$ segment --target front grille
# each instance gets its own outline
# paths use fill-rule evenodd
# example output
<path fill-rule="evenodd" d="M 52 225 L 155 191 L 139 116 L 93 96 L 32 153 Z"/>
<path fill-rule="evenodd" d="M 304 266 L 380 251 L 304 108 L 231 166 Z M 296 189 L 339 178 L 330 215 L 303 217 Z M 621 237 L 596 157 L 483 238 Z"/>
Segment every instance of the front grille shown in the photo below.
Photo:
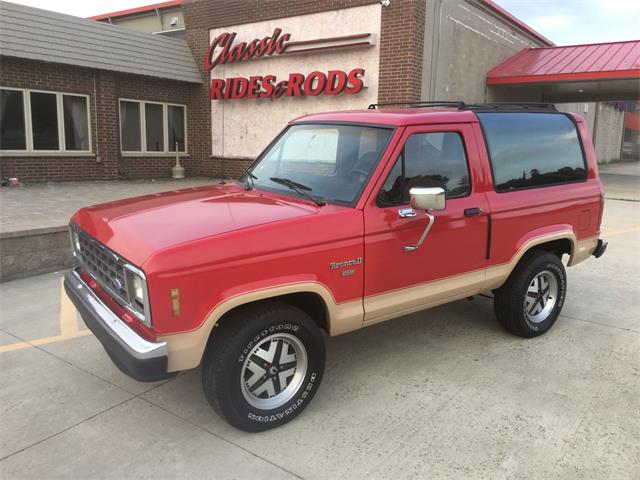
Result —
<path fill-rule="evenodd" d="M 104 288 L 121 301 L 128 305 L 130 304 L 129 294 L 127 288 L 125 269 L 125 261 L 116 254 L 96 240 L 77 228 L 80 250 L 76 252 L 82 267 Z"/>

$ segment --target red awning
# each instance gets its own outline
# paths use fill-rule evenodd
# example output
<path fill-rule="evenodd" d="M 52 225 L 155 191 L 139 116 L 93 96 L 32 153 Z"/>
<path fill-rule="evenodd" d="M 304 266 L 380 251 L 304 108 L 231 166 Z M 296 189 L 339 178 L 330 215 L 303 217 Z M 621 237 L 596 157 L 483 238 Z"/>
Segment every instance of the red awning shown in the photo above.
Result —
<path fill-rule="evenodd" d="M 503 63 L 493 68 L 487 75 L 487 84 L 492 85 L 505 85 L 553 82 L 576 82 L 598 80 L 640 79 L 640 40 L 631 41 L 581 45 L 524 49 Z"/>
<path fill-rule="evenodd" d="M 167 0 L 162 2 L 118 11 L 98 15 L 89 17 L 87 18 L 89 19 L 98 21 L 140 13 L 153 12 L 157 9 L 165 8 L 175 6 L 183 5 L 183 0 Z"/>

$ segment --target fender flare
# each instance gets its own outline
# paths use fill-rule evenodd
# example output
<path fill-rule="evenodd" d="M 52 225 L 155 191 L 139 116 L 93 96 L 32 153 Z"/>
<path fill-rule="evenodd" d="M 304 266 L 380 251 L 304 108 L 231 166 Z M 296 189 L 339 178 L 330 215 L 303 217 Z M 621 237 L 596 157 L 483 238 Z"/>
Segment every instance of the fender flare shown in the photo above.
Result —
<path fill-rule="evenodd" d="M 492 290 L 501 286 L 508 278 L 524 255 L 536 246 L 553 241 L 562 240 L 569 240 L 571 247 L 569 265 L 575 264 L 574 260 L 577 251 L 579 243 L 573 230 L 570 225 L 555 225 L 533 230 L 528 232 L 520 238 L 516 244 L 517 249 L 515 253 L 508 262 L 491 266 L 487 269 L 485 289 Z"/>
<path fill-rule="evenodd" d="M 354 330 L 362 327 L 364 312 L 361 299 L 339 303 L 336 302 L 328 287 L 321 283 L 312 281 L 301 282 L 272 286 L 237 294 L 226 299 L 214 306 L 200 326 L 194 330 L 158 337 L 158 340 L 167 342 L 169 355 L 168 372 L 185 370 L 197 367 L 200 363 L 208 341 L 216 325 L 223 316 L 234 309 L 247 304 L 295 293 L 313 293 L 319 295 L 325 304 L 327 311 L 327 322 L 329 333 L 332 336 Z"/>
<path fill-rule="evenodd" d="M 547 233 L 535 234 L 542 230 L 548 230 L 549 227 L 529 232 L 534 235 L 527 235 L 528 240 L 523 242 L 524 252 L 525 253 L 532 248 L 538 245 L 552 241 L 565 239 L 569 241 L 571 246 L 569 254 L 568 266 L 573 266 L 589 258 L 597 246 L 598 235 L 579 239 L 570 225 L 563 225 L 553 233 Z"/>
<path fill-rule="evenodd" d="M 571 246 L 569 254 L 571 259 L 575 255 L 578 240 L 573 229 L 570 225 L 555 225 L 529 231 L 516 242 L 517 251 L 513 258 L 509 261 L 510 265 L 516 259 L 514 266 L 528 251 L 537 246 L 550 242 L 560 240 L 569 240 Z"/>

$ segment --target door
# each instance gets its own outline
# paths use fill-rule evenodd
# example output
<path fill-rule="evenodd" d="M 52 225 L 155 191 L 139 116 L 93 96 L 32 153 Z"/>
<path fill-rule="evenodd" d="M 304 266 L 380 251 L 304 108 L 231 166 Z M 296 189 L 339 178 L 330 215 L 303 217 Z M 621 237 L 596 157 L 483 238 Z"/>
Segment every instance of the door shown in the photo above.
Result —
<path fill-rule="evenodd" d="M 412 127 L 407 128 L 365 208 L 365 273 L 364 296 L 365 324 L 374 323 L 480 292 L 485 279 L 488 232 L 488 205 L 485 194 L 486 178 L 479 165 L 476 143 L 472 128 L 467 124 Z M 447 194 L 445 210 L 432 212 L 436 220 L 423 243 L 417 250 L 409 251 L 405 246 L 416 244 L 428 224 L 428 218 L 424 212 L 416 211 L 413 217 L 409 204 L 409 190 L 413 187 L 443 187 Z"/>

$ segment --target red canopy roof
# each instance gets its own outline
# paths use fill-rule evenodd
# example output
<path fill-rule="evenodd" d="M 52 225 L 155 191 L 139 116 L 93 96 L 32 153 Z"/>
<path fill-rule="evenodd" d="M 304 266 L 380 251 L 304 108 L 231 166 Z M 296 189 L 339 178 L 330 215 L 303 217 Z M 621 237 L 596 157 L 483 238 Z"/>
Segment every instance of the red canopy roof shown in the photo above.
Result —
<path fill-rule="evenodd" d="M 571 81 L 583 81 L 601 79 L 619 79 L 640 78 L 640 40 L 633 41 L 524 49 L 503 63 L 493 68 L 487 75 L 487 84 L 492 85 Z"/>
<path fill-rule="evenodd" d="M 183 0 L 168 0 L 163 2 L 127 9 L 98 15 L 89 17 L 87 18 L 94 20 L 105 20 L 110 17 L 112 18 L 130 15 L 133 14 L 153 11 L 160 8 L 164 8 L 174 6 L 182 5 Z"/>

